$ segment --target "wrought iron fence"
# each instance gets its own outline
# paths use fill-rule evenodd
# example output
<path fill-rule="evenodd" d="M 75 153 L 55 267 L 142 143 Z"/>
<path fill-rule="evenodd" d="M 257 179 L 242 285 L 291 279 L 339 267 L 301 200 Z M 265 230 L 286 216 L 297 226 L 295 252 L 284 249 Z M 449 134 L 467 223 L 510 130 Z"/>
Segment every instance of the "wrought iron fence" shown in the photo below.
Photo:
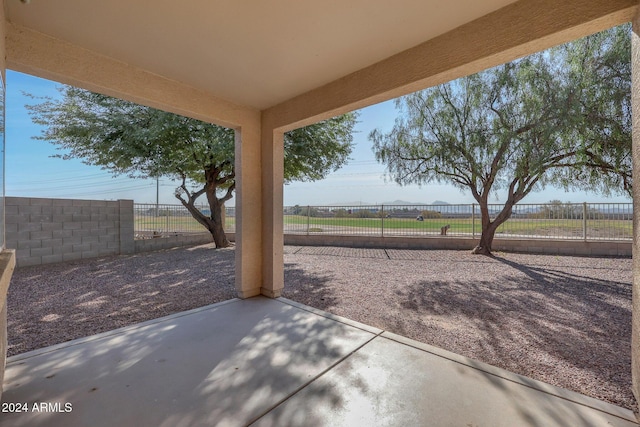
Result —
<path fill-rule="evenodd" d="M 480 208 L 477 204 L 461 204 L 457 205 L 380 205 L 358 206 L 296 206 L 284 208 L 284 233 L 397 236 L 436 236 L 440 235 L 474 237 L 479 237 L 482 229 Z M 535 238 L 601 240 L 627 240 L 632 238 L 632 203 L 553 203 L 549 204 L 519 204 L 514 207 L 510 218 L 497 229 L 496 238 Z M 497 204 L 487 206 L 492 221 L 504 206 Z"/>
<path fill-rule="evenodd" d="M 204 226 L 195 220 L 186 208 L 182 205 L 162 204 L 146 204 L 134 203 L 134 234 L 137 239 L 151 238 L 155 236 L 159 236 L 175 234 L 200 233 L 207 230 Z M 231 232 L 235 231 L 235 208 L 230 208 L 226 207 L 226 213 L 225 230 Z M 210 208 L 205 204 L 196 206 L 204 215 L 210 215 Z"/>
<path fill-rule="evenodd" d="M 445 235 L 450 236 L 479 237 L 482 229 L 480 208 L 477 204 L 459 204 L 455 205 L 380 205 L 358 206 L 289 206 L 283 208 L 284 233 L 301 234 L 402 236 L 412 237 Z M 519 204 L 513 207 L 511 218 L 498 228 L 495 238 L 534 238 L 588 240 L 632 240 L 632 203 L 550 203 L 544 204 Z M 205 230 L 182 205 L 135 204 L 135 233 L 138 239 L 158 235 L 201 232 Z M 235 207 L 225 207 L 225 231 L 235 232 Z M 487 207 L 492 221 L 502 208 L 502 205 L 492 204 Z M 206 215 L 210 214 L 208 206 L 202 205 L 197 208 Z"/>

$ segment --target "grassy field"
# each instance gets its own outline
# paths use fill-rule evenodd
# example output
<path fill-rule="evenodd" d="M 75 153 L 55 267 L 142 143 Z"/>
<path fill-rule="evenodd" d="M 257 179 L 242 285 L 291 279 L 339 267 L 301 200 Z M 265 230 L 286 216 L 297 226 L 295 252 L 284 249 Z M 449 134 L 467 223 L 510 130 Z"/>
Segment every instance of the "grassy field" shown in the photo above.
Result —
<path fill-rule="evenodd" d="M 309 217 L 298 215 L 284 215 L 284 232 L 307 232 L 307 226 L 310 232 L 336 233 L 347 234 L 351 231 L 358 234 L 364 234 L 368 231 L 372 234 L 380 234 L 382 226 L 390 235 L 395 233 L 413 235 L 440 233 L 441 226 L 450 225 L 449 234 L 471 234 L 474 228 L 477 235 L 481 232 L 481 225 L 478 217 L 473 222 L 471 218 L 442 218 L 419 221 L 412 218 L 356 218 L 349 217 L 337 218 Z M 503 234 L 561 237 L 581 237 L 583 232 L 583 223 L 582 219 L 570 220 L 548 219 L 510 219 L 498 229 L 498 235 Z M 135 216 L 135 232 L 153 231 L 168 232 L 199 232 L 205 229 L 190 216 Z M 632 238 L 632 221 L 624 220 L 599 220 L 587 220 L 587 236 L 593 238 Z M 235 226 L 235 218 L 227 217 L 225 229 L 233 230 Z"/>
<path fill-rule="evenodd" d="M 186 232 L 199 232 L 206 231 L 204 227 L 200 224 L 191 216 L 162 216 L 158 217 L 138 215 L 134 220 L 135 221 L 134 228 L 136 232 L 149 231 Z M 229 216 L 226 220 L 226 229 L 233 229 L 235 225 L 235 218 Z"/>
<path fill-rule="evenodd" d="M 392 235 L 393 230 L 406 232 L 407 234 L 432 233 L 439 233 L 442 226 L 450 225 L 449 234 L 471 234 L 474 229 L 478 235 L 481 231 L 481 225 L 478 217 L 474 221 L 470 218 L 450 218 L 426 219 L 419 221 L 412 218 L 353 218 L 324 218 L 293 215 L 284 215 L 285 230 L 300 231 L 306 231 L 307 225 L 315 232 L 327 232 L 338 231 L 345 232 L 367 228 L 373 233 L 379 233 L 382 227 Z M 569 237 L 582 236 L 583 230 L 583 223 L 581 219 L 572 220 L 550 219 L 510 219 L 498 229 L 498 234 L 512 234 L 550 236 L 564 236 Z M 587 233 L 589 237 L 632 238 L 632 221 L 618 220 L 587 220 Z"/>

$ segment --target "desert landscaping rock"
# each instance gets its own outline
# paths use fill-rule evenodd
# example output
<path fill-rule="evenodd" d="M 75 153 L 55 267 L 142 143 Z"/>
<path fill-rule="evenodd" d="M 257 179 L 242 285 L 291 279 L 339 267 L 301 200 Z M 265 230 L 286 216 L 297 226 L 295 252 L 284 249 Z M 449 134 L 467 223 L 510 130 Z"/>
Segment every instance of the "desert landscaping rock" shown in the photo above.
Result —
<path fill-rule="evenodd" d="M 351 248 L 313 248 L 296 246 L 285 248 L 285 288 L 283 297 L 439 347 L 539 380 L 575 391 L 631 409 L 637 410 L 631 390 L 631 258 L 587 258 L 562 256 L 501 253 L 492 258 L 471 254 L 467 251 L 358 250 Z M 128 256 L 112 257 L 44 266 L 17 268 L 8 295 L 9 324 L 9 355 L 19 353 L 229 299 L 234 297 L 234 249 L 215 250 L 209 245 Z"/>

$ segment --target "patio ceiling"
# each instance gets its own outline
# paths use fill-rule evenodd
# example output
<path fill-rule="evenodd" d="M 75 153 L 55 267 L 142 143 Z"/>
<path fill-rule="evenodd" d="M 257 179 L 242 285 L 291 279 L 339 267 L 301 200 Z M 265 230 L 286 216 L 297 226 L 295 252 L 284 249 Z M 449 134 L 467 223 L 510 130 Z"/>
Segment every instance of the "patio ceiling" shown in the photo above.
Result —
<path fill-rule="evenodd" d="M 353 0 L 347 2 L 336 0 L 311 2 L 295 0 L 263 1 L 215 1 L 203 0 L 146 2 L 121 0 L 101 1 L 71 0 L 34 0 L 27 4 L 10 0 L 6 2 L 7 19 L 11 22 L 199 89 L 237 104 L 262 110 L 370 65 L 509 4 L 515 0 L 453 0 L 445 2 L 437 0 L 418 1 L 410 0 L 389 1 Z"/>
<path fill-rule="evenodd" d="M 151 75 L 182 89 L 174 90 L 184 96 L 186 88 L 203 97 L 228 104 L 229 108 L 267 111 L 266 120 L 276 117 L 273 126 L 301 125 L 335 114 L 374 103 L 483 69 L 538 50 L 630 20 L 637 5 L 637 0 L 485 0 L 481 2 L 473 0 L 401 0 L 394 2 L 362 0 L 302 2 L 295 0 L 260 2 L 242 2 L 195 0 L 184 2 L 135 2 L 116 0 L 105 2 L 78 0 L 5 0 L 5 12 L 7 23 L 7 64 L 9 68 L 81 86 L 193 116 L 170 101 L 155 103 L 153 94 L 128 95 L 135 91 L 115 89 L 114 81 L 100 81 L 95 74 L 100 71 L 124 80 L 135 80 L 114 68 L 113 63 L 147 74 L 132 86 L 149 86 Z M 167 83 L 163 83 L 155 92 L 166 92 Z M 219 117 L 218 123 L 225 124 L 225 117 Z"/>

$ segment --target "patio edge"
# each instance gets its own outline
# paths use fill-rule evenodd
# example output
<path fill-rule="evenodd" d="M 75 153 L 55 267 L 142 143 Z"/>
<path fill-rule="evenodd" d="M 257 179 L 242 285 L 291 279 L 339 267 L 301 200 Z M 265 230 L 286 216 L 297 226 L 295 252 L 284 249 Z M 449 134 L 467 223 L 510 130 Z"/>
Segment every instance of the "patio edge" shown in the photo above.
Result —
<path fill-rule="evenodd" d="M 639 420 L 633 411 L 585 395 L 580 393 L 556 386 L 502 369 L 452 352 L 393 333 L 385 331 L 379 337 L 383 338 L 427 352 L 434 355 L 497 377 L 580 405 L 638 424 Z"/>
<path fill-rule="evenodd" d="M 282 297 L 281 297 L 276 300 L 294 307 L 326 318 L 355 328 L 378 335 L 383 334 L 384 330 L 361 323 L 356 321 L 327 312 L 323 310 L 314 308 L 310 306 Z"/>
<path fill-rule="evenodd" d="M 223 301 L 189 310 L 176 313 L 161 317 L 130 325 L 97 334 L 79 338 L 26 352 L 11 356 L 7 360 L 7 365 L 26 359 L 38 356 L 47 353 L 56 351 L 60 349 L 83 344 L 89 342 L 98 340 L 126 333 L 130 331 L 138 329 L 177 318 L 216 308 L 225 305 L 241 301 L 238 297 L 232 299 Z"/>

